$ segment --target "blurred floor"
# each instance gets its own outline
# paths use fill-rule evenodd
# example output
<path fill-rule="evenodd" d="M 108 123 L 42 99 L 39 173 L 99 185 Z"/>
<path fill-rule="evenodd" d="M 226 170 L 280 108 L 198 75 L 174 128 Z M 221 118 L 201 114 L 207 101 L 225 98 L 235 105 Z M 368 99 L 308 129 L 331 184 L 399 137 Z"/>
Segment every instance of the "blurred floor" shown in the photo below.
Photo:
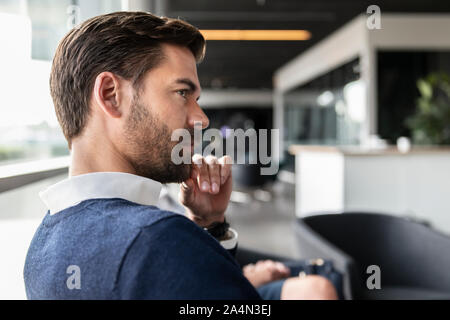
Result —
<path fill-rule="evenodd" d="M 294 204 L 294 185 L 282 182 L 276 182 L 273 184 L 263 189 L 244 189 L 234 188 L 237 192 L 233 193 L 231 202 L 227 211 L 227 218 L 232 226 L 239 234 L 239 245 L 244 247 L 294 258 L 298 257 L 295 242 L 293 227 L 295 219 Z"/>

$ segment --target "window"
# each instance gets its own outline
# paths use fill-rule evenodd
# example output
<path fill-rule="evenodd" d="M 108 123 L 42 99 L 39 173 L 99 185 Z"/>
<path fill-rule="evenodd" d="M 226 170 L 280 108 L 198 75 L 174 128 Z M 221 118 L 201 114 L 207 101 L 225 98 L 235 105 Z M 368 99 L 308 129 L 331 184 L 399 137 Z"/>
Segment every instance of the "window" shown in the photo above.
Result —
<path fill-rule="evenodd" d="M 67 144 L 57 121 L 49 91 L 49 77 L 51 66 L 51 61 L 59 41 L 69 29 L 88 18 L 101 14 L 121 10 L 121 0 L 103 0 L 99 1 L 83 0 L 0 0 L 0 41 L 2 48 L 0 52 L 0 164 L 60 156 L 69 154 Z"/>
<path fill-rule="evenodd" d="M 359 70 L 359 60 L 355 59 L 301 86 L 290 91 L 285 94 L 285 134 L 284 138 L 286 146 L 293 144 L 351 145 L 355 145 L 359 143 L 361 127 L 366 118 L 365 111 L 365 83 L 360 79 Z"/>

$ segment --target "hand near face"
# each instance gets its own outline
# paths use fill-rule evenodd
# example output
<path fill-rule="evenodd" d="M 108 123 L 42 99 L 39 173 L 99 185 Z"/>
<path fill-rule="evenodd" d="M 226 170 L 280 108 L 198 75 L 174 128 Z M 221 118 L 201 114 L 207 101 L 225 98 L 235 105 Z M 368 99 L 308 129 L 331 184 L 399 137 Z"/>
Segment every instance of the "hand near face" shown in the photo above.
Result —
<path fill-rule="evenodd" d="M 225 156 L 219 159 L 213 156 L 202 157 L 201 155 L 196 154 L 192 158 L 193 162 L 192 166 L 191 177 L 182 183 L 179 198 L 180 202 L 187 208 L 187 213 L 188 217 L 202 227 L 206 227 L 210 225 L 214 222 L 223 222 L 226 209 L 230 199 L 232 189 L 231 160 L 230 156 Z"/>

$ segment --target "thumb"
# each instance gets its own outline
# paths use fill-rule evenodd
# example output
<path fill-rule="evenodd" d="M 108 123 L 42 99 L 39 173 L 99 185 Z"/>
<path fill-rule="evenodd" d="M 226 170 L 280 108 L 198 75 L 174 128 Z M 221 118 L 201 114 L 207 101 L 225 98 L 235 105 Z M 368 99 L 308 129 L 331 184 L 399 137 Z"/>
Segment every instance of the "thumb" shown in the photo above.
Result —
<path fill-rule="evenodd" d="M 195 185 L 191 177 L 185 181 L 181 183 L 180 187 L 180 191 L 179 200 L 183 205 L 188 205 L 194 202 L 195 190 Z"/>

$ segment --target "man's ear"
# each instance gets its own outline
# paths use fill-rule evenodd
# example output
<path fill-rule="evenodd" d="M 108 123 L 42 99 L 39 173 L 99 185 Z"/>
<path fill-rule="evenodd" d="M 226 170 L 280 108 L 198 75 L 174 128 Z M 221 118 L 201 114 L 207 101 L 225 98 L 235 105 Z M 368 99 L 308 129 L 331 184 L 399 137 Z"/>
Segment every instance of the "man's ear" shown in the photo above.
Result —
<path fill-rule="evenodd" d="M 123 111 L 120 105 L 122 98 L 120 94 L 120 79 L 114 74 L 110 72 L 103 72 L 96 76 L 94 87 L 94 92 L 93 92 L 95 101 L 100 108 L 108 115 L 112 117 L 117 118 L 121 117 Z"/>

